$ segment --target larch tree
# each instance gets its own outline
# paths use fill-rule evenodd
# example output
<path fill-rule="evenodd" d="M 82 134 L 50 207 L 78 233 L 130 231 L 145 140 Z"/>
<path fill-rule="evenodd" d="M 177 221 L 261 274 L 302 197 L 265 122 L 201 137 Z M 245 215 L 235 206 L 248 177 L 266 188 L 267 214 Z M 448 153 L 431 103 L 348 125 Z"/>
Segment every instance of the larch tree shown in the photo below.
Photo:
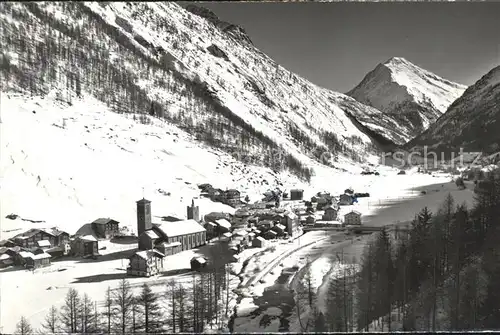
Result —
<path fill-rule="evenodd" d="M 111 332 L 112 326 L 112 321 L 114 318 L 114 311 L 113 307 L 114 303 L 111 289 L 108 285 L 108 287 L 105 294 L 104 305 L 105 310 L 104 311 L 103 315 L 105 316 L 106 320 L 106 329 L 108 334 L 112 333 Z"/>
<path fill-rule="evenodd" d="M 73 333 L 79 332 L 81 329 L 82 315 L 82 303 L 81 299 L 77 290 L 73 288 L 70 288 L 66 296 L 64 304 L 61 309 L 61 315 L 62 329 L 64 332 Z"/>
<path fill-rule="evenodd" d="M 114 308 L 116 312 L 115 315 L 115 331 L 123 334 L 128 333 L 131 327 L 132 315 L 132 311 L 134 304 L 134 297 L 129 283 L 125 278 L 120 281 L 119 287 L 113 293 L 113 300 L 115 304 Z"/>
<path fill-rule="evenodd" d="M 33 334 L 33 329 L 28 320 L 23 316 L 22 315 L 19 321 L 16 326 L 16 329 L 15 334 L 26 335 Z"/>
<path fill-rule="evenodd" d="M 55 333 L 59 332 L 60 326 L 60 321 L 59 312 L 57 308 L 53 305 L 51 307 L 42 324 L 42 330 L 47 333 Z"/>
<path fill-rule="evenodd" d="M 142 287 L 141 291 L 137 298 L 137 303 L 140 308 L 141 320 L 139 329 L 140 329 L 147 333 L 157 333 L 163 331 L 163 325 L 161 308 L 159 303 L 159 299 L 158 295 L 153 292 L 148 284 L 144 283 Z"/>

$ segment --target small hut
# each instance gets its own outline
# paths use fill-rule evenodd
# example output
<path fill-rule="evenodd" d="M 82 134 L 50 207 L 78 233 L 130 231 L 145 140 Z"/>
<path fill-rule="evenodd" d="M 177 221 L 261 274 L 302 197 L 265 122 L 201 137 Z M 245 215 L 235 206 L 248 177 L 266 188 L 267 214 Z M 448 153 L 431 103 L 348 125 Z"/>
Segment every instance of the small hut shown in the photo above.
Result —
<path fill-rule="evenodd" d="M 191 270 L 193 270 L 197 271 L 207 266 L 207 259 L 203 257 L 193 257 L 190 262 L 191 268 Z"/>

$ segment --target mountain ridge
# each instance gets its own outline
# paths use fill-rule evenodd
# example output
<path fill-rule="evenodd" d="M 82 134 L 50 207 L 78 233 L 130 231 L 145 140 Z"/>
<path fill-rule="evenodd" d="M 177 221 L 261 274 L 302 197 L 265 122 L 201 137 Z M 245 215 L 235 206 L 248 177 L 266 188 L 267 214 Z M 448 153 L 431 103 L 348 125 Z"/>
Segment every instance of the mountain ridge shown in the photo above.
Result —
<path fill-rule="evenodd" d="M 500 66 L 497 66 L 481 77 L 478 81 L 466 89 L 463 95 L 452 103 L 446 112 L 432 125 L 427 130 L 405 145 L 409 149 L 417 149 L 423 146 L 427 146 L 434 150 L 441 150 L 445 152 L 457 152 L 461 148 L 467 151 L 496 152 L 500 147 L 500 135 L 498 131 L 500 127 Z"/>
<path fill-rule="evenodd" d="M 402 57 L 395 56 L 379 64 L 364 77 L 361 82 L 346 94 L 367 105 L 376 108 L 398 125 L 405 138 L 397 144 L 403 144 L 419 134 L 426 129 L 444 112 L 449 105 L 465 91 L 465 86 L 440 77 L 431 72 L 416 65 Z"/>

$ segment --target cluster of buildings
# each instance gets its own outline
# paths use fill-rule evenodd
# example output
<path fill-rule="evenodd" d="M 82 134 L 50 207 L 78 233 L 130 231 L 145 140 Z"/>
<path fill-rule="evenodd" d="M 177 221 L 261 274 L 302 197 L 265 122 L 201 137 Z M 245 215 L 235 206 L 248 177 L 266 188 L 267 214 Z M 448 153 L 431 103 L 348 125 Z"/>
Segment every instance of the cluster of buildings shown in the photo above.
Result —
<path fill-rule="evenodd" d="M 333 196 L 327 192 L 318 192 L 315 196 L 311 197 L 311 201 L 305 201 L 306 210 L 299 211 L 300 221 L 303 226 L 312 227 L 320 227 L 336 225 L 336 226 L 357 225 L 361 225 L 361 213 L 354 210 L 344 215 L 343 223 L 339 217 L 340 206 L 345 206 L 352 205 L 359 194 L 355 194 L 352 189 L 347 189 L 338 197 Z M 363 196 L 369 196 L 369 194 L 360 194 Z"/>
<path fill-rule="evenodd" d="M 239 191 L 235 189 L 224 190 L 216 188 L 209 184 L 203 184 L 198 186 L 202 192 L 201 193 L 202 197 L 210 198 L 214 202 L 220 202 L 228 205 L 232 207 L 238 207 L 241 203 L 241 195 Z"/>
<path fill-rule="evenodd" d="M 53 259 L 65 256 L 83 257 L 84 258 L 91 257 L 95 258 L 99 255 L 98 250 L 98 239 L 111 238 L 120 234 L 119 226 L 119 222 L 108 218 L 99 218 L 93 222 L 85 225 L 73 236 L 66 232 L 58 229 L 55 227 L 49 229 L 43 228 L 32 228 L 9 239 L 0 242 L 0 267 L 15 266 L 21 266 L 32 269 L 49 266 Z"/>
<path fill-rule="evenodd" d="M 151 276 L 159 273 L 163 270 L 165 257 L 205 245 L 209 239 L 217 238 L 221 244 L 226 246 L 228 253 L 236 255 L 242 250 L 249 247 L 265 247 L 270 239 L 294 237 L 303 233 L 303 226 L 330 224 L 338 224 L 339 205 L 352 204 L 353 192 L 347 189 L 338 199 L 325 192 L 320 192 L 309 201 L 303 201 L 303 189 L 292 189 L 289 196 L 278 191 L 269 192 L 262 201 L 252 204 L 240 201 L 240 192 L 234 189 L 223 191 L 205 184 L 198 187 L 213 200 L 222 202 L 238 209 L 233 214 L 214 212 L 202 216 L 199 208 L 193 201 L 187 208 L 187 219 L 183 220 L 171 217 L 163 218 L 161 222 L 153 222 L 151 210 L 151 201 L 144 198 L 136 202 L 137 216 L 137 240 L 138 250 L 129 259 L 129 265 L 126 270 L 127 274 L 137 276 Z M 31 229 L 8 240 L 0 242 L 0 266 L 21 265 L 31 268 L 48 266 L 54 257 L 68 256 L 94 258 L 99 257 L 99 240 L 122 236 L 118 221 L 108 218 L 99 218 L 91 223 L 84 225 L 72 237 L 66 232 L 56 229 Z M 361 225 L 361 213 L 352 211 L 344 216 L 344 225 Z M 207 265 L 208 260 L 202 257 L 196 257 L 191 260 L 191 268 L 201 268 Z M 322 215 L 318 219 L 316 211 L 322 211 Z"/>

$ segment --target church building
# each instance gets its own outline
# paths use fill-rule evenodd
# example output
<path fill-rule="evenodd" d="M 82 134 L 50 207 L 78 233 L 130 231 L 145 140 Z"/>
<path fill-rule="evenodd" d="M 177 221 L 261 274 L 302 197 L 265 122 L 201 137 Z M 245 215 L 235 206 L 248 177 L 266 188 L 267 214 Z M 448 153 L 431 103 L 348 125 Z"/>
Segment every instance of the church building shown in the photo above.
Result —
<path fill-rule="evenodd" d="M 206 244 L 206 229 L 196 221 L 191 219 L 180 221 L 172 222 L 152 223 L 151 208 L 151 201 L 144 199 L 137 201 L 137 228 L 139 240 L 139 250 L 144 250 L 161 249 L 162 254 L 174 254 L 178 252 L 195 248 Z"/>

